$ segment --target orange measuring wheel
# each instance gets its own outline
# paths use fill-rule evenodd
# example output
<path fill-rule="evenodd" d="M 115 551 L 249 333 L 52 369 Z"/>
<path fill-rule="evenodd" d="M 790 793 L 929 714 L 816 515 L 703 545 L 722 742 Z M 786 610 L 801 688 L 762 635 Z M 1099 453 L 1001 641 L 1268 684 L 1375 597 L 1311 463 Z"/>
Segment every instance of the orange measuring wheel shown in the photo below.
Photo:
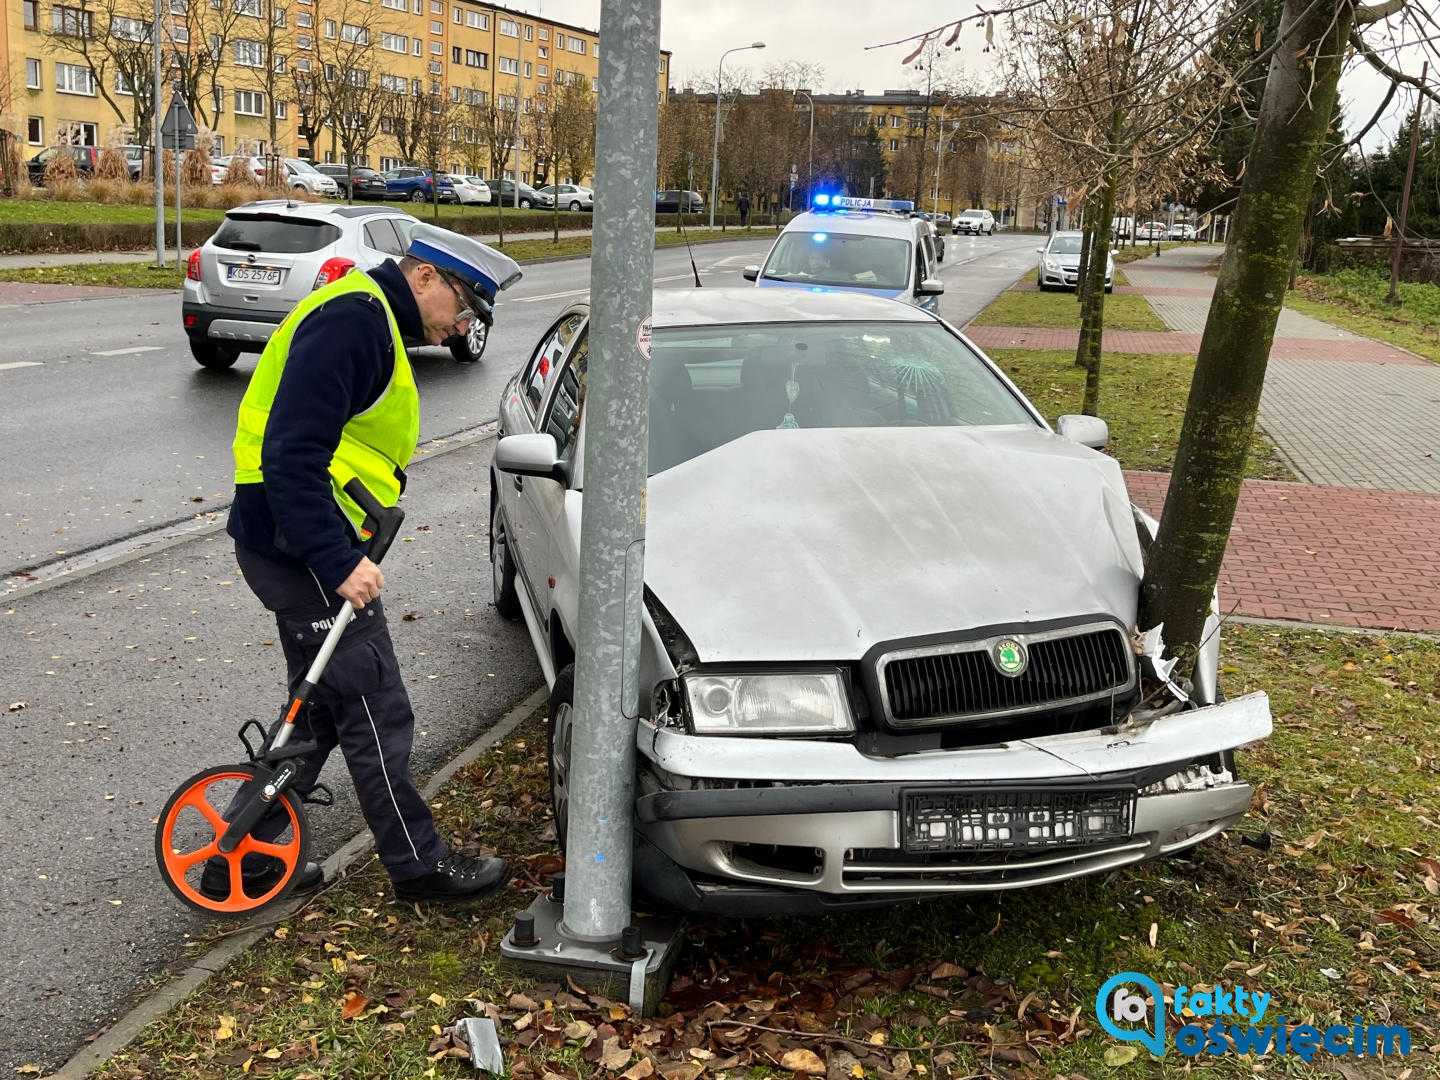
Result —
<path fill-rule="evenodd" d="M 216 766 L 198 773 L 179 786 L 167 802 L 160 817 L 155 840 L 157 863 L 165 883 L 181 901 L 199 910 L 221 914 L 245 914 L 276 901 L 288 891 L 305 859 L 308 840 L 306 821 L 297 798 L 287 790 L 276 794 L 274 803 L 285 827 L 272 843 L 245 834 L 231 852 L 222 852 L 219 845 L 229 825 L 224 816 L 236 793 L 249 782 L 266 783 L 267 772 L 248 764 Z M 207 865 L 216 857 L 223 860 L 224 873 Z"/>

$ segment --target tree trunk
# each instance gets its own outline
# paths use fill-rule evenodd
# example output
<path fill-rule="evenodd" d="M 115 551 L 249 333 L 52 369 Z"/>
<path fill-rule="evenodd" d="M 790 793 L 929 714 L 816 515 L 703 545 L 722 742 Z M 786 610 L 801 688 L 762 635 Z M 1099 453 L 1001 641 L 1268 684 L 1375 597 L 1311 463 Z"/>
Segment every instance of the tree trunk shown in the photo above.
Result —
<path fill-rule="evenodd" d="M 1335 103 L 1355 7 L 1344 1 L 1285 0 L 1280 33 L 1288 47 L 1277 50 L 1272 59 L 1233 223 L 1200 347 L 1170 485 L 1156 540 L 1149 553 L 1141 598 L 1140 627 L 1164 623 L 1170 654 L 1190 658 L 1198 649 L 1232 525 L 1257 412 L 1270 348 L 1282 305 L 1286 280 L 1314 183 L 1315 166 Z"/>
<path fill-rule="evenodd" d="M 1083 362 L 1086 372 L 1084 397 L 1081 412 L 1086 415 L 1097 415 L 1099 393 L 1105 295 L 1104 273 L 1108 261 L 1109 237 L 1116 198 L 1116 166 L 1112 165 L 1107 176 L 1093 241 L 1085 286 L 1086 296 L 1082 309 L 1082 328 L 1077 354 L 1077 364 Z"/>
<path fill-rule="evenodd" d="M 1086 280 L 1094 234 L 1093 215 L 1091 220 L 1087 220 L 1084 226 L 1082 240 L 1082 248 L 1077 273 L 1077 281 L 1076 296 L 1077 302 L 1083 303 L 1087 295 Z"/>

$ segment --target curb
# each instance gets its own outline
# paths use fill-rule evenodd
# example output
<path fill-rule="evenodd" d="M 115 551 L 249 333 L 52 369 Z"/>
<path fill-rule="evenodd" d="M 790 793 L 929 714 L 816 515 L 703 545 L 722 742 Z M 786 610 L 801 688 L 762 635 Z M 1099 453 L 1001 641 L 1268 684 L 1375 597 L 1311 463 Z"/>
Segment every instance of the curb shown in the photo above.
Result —
<path fill-rule="evenodd" d="M 89 1045 L 78 1052 L 49 1077 L 53 1080 L 81 1080 L 132 1042 L 148 1024 L 166 1014 L 230 962 L 268 935 L 277 918 L 284 919 L 309 902 L 306 898 L 296 898 L 249 921 L 263 923 L 245 930 L 214 946 L 171 981 L 142 1000 Z M 440 768 L 419 789 L 428 802 L 457 773 L 506 736 L 548 699 L 548 688 L 542 686 L 511 707 L 493 725 Z M 332 883 L 373 846 L 373 838 L 367 830 L 355 835 L 322 863 L 327 881 Z"/>

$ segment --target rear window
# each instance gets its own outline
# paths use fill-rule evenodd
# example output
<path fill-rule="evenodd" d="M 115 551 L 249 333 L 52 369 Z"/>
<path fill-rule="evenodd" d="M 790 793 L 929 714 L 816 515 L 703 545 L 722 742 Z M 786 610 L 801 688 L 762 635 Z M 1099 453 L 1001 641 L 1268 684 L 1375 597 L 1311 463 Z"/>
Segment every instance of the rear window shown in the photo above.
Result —
<path fill-rule="evenodd" d="M 341 229 L 327 222 L 273 215 L 228 216 L 211 240 L 215 246 L 233 250 L 270 252 L 280 254 L 298 254 L 318 251 L 341 238 Z"/>

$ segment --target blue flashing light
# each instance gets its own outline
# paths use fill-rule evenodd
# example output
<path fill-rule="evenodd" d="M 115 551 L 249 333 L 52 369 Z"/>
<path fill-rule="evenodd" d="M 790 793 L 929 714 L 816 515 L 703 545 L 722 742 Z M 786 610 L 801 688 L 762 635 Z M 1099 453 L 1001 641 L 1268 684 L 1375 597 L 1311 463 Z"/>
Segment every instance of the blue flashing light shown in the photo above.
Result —
<path fill-rule="evenodd" d="M 817 244 L 824 244 L 828 239 L 828 234 L 823 232 L 813 233 L 812 238 L 813 242 Z"/>
<path fill-rule="evenodd" d="M 817 193 L 814 198 L 814 204 L 817 206 L 829 206 L 832 197 L 827 193 Z"/>

